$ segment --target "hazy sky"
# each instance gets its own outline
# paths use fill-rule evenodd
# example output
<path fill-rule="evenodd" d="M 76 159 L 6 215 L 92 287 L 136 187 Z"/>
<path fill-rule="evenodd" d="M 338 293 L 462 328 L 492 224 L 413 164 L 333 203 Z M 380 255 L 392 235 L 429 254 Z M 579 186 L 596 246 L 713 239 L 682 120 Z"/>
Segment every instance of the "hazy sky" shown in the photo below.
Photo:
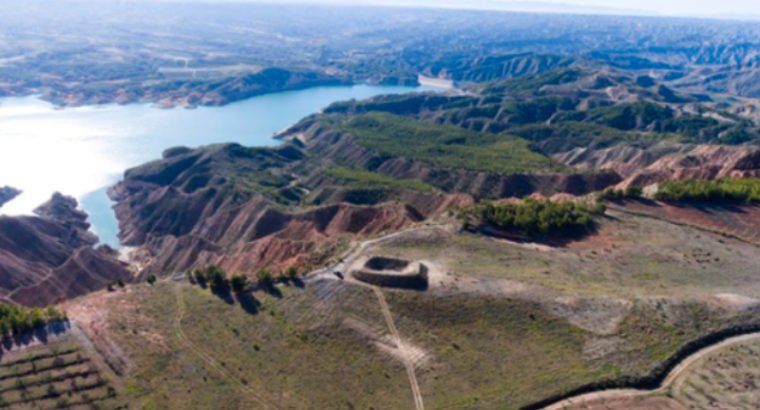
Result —
<path fill-rule="evenodd" d="M 625 13 L 698 16 L 715 17 L 760 17 L 760 0 L 545 0 L 541 1 L 523 0 L 226 0 L 230 1 L 261 1 L 271 3 L 333 3 L 354 5 L 359 4 L 385 4 L 415 6 L 429 6 L 475 8 L 486 8 L 531 11 L 587 12 L 616 13 L 621 12 Z M 210 3 L 215 0 L 205 0 Z"/>

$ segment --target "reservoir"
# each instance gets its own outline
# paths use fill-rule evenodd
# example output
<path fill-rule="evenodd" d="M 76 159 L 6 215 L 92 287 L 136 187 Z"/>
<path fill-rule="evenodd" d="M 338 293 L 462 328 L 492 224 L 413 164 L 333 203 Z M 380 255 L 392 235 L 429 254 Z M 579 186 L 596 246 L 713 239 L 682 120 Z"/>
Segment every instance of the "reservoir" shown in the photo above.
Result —
<path fill-rule="evenodd" d="M 0 186 L 8 185 L 23 190 L 22 194 L 0 209 L 0 213 L 9 215 L 26 214 L 49 199 L 54 191 L 78 198 L 82 208 L 89 214 L 92 228 L 104 243 L 117 247 L 118 226 L 105 191 L 120 179 L 126 169 L 157 159 L 166 148 L 178 146 L 194 147 L 221 142 L 235 142 L 248 146 L 264 146 L 276 144 L 273 134 L 336 101 L 366 98 L 382 94 L 394 94 L 426 90 L 420 87 L 377 86 L 358 85 L 335 87 L 321 87 L 263 95 L 220 107 L 158 109 L 149 104 L 87 106 L 60 109 L 36 97 L 10 97 L 0 99 Z"/>

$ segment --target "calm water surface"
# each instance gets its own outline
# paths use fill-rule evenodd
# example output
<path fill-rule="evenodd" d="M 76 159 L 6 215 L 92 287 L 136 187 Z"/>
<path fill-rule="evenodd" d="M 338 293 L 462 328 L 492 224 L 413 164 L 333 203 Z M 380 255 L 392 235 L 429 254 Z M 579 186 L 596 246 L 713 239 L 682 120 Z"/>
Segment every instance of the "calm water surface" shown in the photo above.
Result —
<path fill-rule="evenodd" d="M 236 142 L 250 146 L 276 145 L 273 134 L 336 101 L 423 90 L 423 88 L 359 85 L 347 87 L 323 87 L 265 95 L 219 107 L 202 107 L 192 110 L 177 108 L 169 110 L 158 109 L 146 104 L 92 106 L 60 109 L 35 97 L 0 98 L 0 186 L 8 185 L 21 189 L 24 193 L 0 209 L 0 213 L 12 215 L 27 214 L 57 191 L 77 197 L 90 218 L 94 230 L 106 244 L 117 246 L 117 225 L 111 208 L 112 204 L 105 194 L 106 189 L 120 179 L 126 169 L 160 157 L 163 150 L 176 146 L 192 147 L 221 142 Z"/>

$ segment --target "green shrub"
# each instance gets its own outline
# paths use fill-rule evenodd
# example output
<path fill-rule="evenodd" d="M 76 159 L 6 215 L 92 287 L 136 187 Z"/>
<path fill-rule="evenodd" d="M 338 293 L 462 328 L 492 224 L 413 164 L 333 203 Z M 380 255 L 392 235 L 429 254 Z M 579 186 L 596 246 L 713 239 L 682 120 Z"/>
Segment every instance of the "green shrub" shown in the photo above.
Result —
<path fill-rule="evenodd" d="M 155 283 L 157 279 L 155 275 L 152 274 L 148 276 L 147 281 L 150 285 L 156 284 Z"/>
<path fill-rule="evenodd" d="M 625 192 L 625 196 L 628 198 L 640 198 L 643 194 L 643 190 L 641 187 L 637 186 L 630 186 L 626 188 Z"/>
<path fill-rule="evenodd" d="M 230 289 L 230 283 L 226 276 L 226 272 L 221 268 L 215 265 L 211 265 L 206 268 L 205 274 L 213 291 L 226 291 Z"/>
<path fill-rule="evenodd" d="M 33 328 L 36 328 L 45 325 L 47 321 L 42 309 L 38 308 L 32 308 L 29 312 L 29 320 Z"/>
<path fill-rule="evenodd" d="M 427 124 L 411 118 L 376 112 L 351 117 L 339 124 L 338 128 L 353 135 L 359 144 L 385 155 L 402 157 L 427 162 L 445 168 L 459 168 L 504 174 L 558 171 L 567 170 L 566 166 L 540 153 L 531 150 L 530 143 L 520 137 L 480 132 L 469 131 L 456 126 Z M 326 120 L 325 125 L 335 125 Z"/>
<path fill-rule="evenodd" d="M 192 274 L 196 282 L 202 286 L 205 286 L 208 280 L 205 271 L 198 269 L 196 269 Z"/>

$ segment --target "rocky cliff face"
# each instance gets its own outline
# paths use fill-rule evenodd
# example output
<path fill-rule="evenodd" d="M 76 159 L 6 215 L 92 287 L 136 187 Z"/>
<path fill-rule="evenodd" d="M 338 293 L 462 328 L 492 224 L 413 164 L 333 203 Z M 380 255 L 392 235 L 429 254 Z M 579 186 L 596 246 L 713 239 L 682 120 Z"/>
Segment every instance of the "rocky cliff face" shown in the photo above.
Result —
<path fill-rule="evenodd" d="M 424 161 L 381 155 L 356 143 L 351 135 L 321 125 L 314 117 L 295 126 L 282 137 L 288 141 L 279 148 L 265 149 L 246 148 L 235 144 L 211 146 L 195 150 L 168 150 L 163 159 L 128 171 L 123 181 L 110 191 L 120 223 L 121 238 L 126 245 L 145 246 L 154 257 L 146 272 L 166 274 L 214 263 L 232 272 L 252 272 L 263 267 L 279 270 L 294 265 L 302 268 L 317 266 L 338 252 L 347 240 L 396 230 L 441 214 L 452 207 L 470 203 L 476 198 L 499 198 L 530 195 L 537 192 L 547 195 L 559 193 L 584 194 L 618 183 L 622 179 L 614 172 L 523 174 L 506 175 L 462 169 L 443 168 Z M 351 182 L 337 181 L 328 171 L 335 166 L 366 172 L 396 181 L 417 181 L 428 184 L 431 189 L 397 188 L 392 184 L 381 187 L 355 187 Z"/>
<path fill-rule="evenodd" d="M 56 193 L 51 200 L 37 209 L 36 216 L 0 217 L 0 294 L 4 299 L 29 306 L 41 306 L 58 302 L 102 288 L 109 282 L 119 278 L 128 280 L 131 276 L 126 266 L 118 261 L 116 252 L 106 247 L 96 248 L 97 238 L 91 233 L 84 213 L 76 209 L 78 203 L 73 199 Z"/>
<path fill-rule="evenodd" d="M 497 197 L 512 194 L 563 192 L 581 194 L 607 184 L 648 185 L 665 179 L 743 177 L 758 175 L 756 146 L 760 139 L 755 103 L 743 100 L 717 103 L 709 95 L 697 95 L 674 91 L 648 76 L 637 76 L 615 70 L 576 66 L 470 88 L 465 95 L 442 95 L 422 94 L 402 96 L 382 96 L 367 100 L 333 104 L 325 110 L 330 115 L 355 115 L 375 111 L 387 112 L 428 123 L 456 125 L 465 129 L 502 135 L 517 135 L 530 141 L 534 149 L 580 172 L 576 175 L 512 175 L 498 178 L 464 173 L 460 170 L 428 177 L 431 184 L 436 180 L 448 189 L 463 190 L 479 197 Z M 426 175 L 427 169 L 410 170 L 410 162 L 393 159 L 380 165 L 380 169 L 397 176 Z M 296 131 L 317 145 L 326 138 L 315 138 L 322 130 L 310 130 L 311 123 L 304 121 Z M 341 148 L 340 154 L 358 156 L 356 150 Z M 327 147 L 334 150 L 341 145 L 328 143 Z"/>

